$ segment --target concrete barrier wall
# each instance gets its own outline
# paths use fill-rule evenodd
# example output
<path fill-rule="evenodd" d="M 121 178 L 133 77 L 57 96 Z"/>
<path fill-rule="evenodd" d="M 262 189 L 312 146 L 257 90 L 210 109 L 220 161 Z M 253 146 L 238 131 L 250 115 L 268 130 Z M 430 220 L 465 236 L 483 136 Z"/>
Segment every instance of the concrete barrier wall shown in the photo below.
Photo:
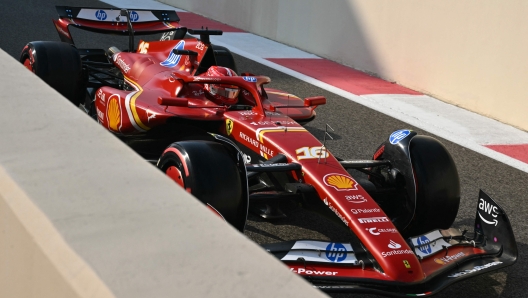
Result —
<path fill-rule="evenodd" d="M 18 62 L 0 50 L 0 137 L 0 297 L 12 298 L 39 297 L 109 297 L 320 297 L 325 296 L 287 269 L 284 265 L 219 218 L 81 111 L 27 70 Z"/>
<path fill-rule="evenodd" d="M 166 3 L 304 50 L 428 94 L 442 100 L 528 131 L 528 83 L 528 63 L 525 56 L 528 49 L 528 2 L 521 0 L 504 1 L 482 0 L 459 1 L 455 0 L 348 0 L 344 1 L 334 0 L 325 1 L 313 0 L 159 0 Z"/>

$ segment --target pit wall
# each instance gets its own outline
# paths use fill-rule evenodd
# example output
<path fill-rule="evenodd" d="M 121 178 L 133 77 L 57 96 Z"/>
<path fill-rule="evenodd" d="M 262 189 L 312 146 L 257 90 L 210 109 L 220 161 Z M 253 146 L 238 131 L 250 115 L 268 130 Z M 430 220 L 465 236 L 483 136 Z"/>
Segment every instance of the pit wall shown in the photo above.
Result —
<path fill-rule="evenodd" d="M 526 57 L 528 46 L 528 2 L 523 0 L 502 1 L 482 0 L 459 1 L 455 0 L 330 0 L 326 1 L 314 0 L 159 0 L 167 4 L 190 11 L 349 66 L 424 93 L 447 102 L 528 131 L 528 99 L 528 64 Z"/>
<path fill-rule="evenodd" d="M 326 297 L 318 291 L 257 245 L 211 212 L 203 205 L 153 166 L 144 160 L 96 122 L 0 49 L 0 133 L 0 297 L 5 298 L 78 298 L 212 297 Z"/>

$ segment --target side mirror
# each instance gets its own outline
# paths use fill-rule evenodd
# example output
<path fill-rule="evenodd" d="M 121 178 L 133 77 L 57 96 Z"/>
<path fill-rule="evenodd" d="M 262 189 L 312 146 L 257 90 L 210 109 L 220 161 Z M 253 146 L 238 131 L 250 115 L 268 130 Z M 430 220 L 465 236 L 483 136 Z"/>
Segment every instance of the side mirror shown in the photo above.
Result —
<path fill-rule="evenodd" d="M 304 99 L 304 106 L 306 107 L 317 106 L 326 104 L 326 98 L 323 96 L 316 96 L 314 97 L 309 97 Z"/>

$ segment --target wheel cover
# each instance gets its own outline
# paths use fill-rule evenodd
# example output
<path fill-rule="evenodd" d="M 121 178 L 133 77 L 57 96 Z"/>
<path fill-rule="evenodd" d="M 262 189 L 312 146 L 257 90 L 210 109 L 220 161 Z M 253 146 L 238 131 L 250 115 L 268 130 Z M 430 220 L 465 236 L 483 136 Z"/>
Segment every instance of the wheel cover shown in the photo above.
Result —
<path fill-rule="evenodd" d="M 24 61 L 23 65 L 29 70 L 33 72 L 34 72 L 32 65 L 32 64 L 29 58 L 26 58 Z"/>
<path fill-rule="evenodd" d="M 165 170 L 166 175 L 178 184 L 183 188 L 185 189 L 185 187 L 183 177 L 180 170 L 175 166 L 170 166 Z"/>

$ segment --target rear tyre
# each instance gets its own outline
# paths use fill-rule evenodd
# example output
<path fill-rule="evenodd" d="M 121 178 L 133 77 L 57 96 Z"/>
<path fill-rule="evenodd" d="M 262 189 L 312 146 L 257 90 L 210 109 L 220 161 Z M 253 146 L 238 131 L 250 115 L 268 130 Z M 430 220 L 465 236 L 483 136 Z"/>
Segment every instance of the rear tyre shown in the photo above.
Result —
<path fill-rule="evenodd" d="M 209 141 L 183 141 L 171 144 L 164 152 L 158 162 L 158 167 L 173 180 L 194 196 L 220 214 L 229 223 L 243 233 L 246 222 L 248 209 L 248 198 L 246 173 L 241 171 L 236 157 L 223 144 Z"/>
<path fill-rule="evenodd" d="M 29 43 L 24 47 L 20 56 L 20 62 L 28 69 L 33 72 L 45 82 L 77 106 L 84 97 L 85 93 L 85 84 L 82 73 L 82 67 L 80 55 L 75 47 L 69 44 L 61 42 L 43 41 L 37 41 Z"/>

